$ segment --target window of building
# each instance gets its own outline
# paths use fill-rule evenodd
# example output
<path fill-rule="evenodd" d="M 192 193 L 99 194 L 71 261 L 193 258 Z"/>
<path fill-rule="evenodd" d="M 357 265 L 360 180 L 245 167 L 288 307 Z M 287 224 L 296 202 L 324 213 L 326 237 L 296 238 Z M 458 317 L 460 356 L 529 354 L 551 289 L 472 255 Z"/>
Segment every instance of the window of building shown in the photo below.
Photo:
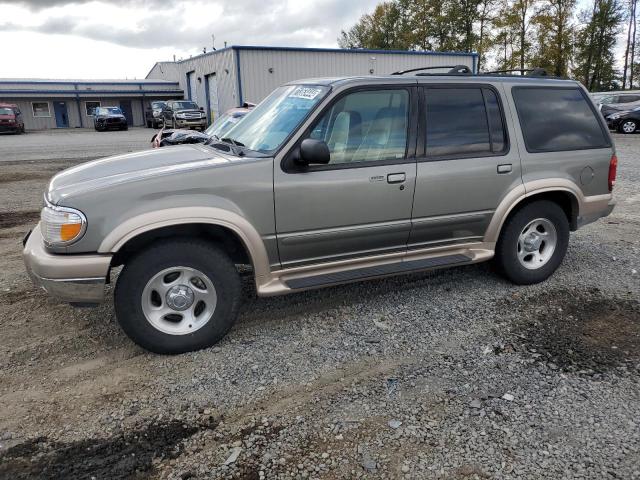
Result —
<path fill-rule="evenodd" d="M 516 106 L 527 150 L 531 152 L 544 152 L 609 147 L 609 142 L 597 117 L 597 113 L 591 108 L 581 90 L 577 88 L 518 87 L 513 89 L 513 96 Z"/>
<path fill-rule="evenodd" d="M 389 90 L 363 91 L 348 94 L 337 101 L 318 122 L 310 134 L 310 138 L 325 141 L 330 149 L 330 164 L 340 164 L 356 162 L 403 159 L 406 154 L 408 116 L 409 110 L 409 91 L 402 89 Z"/>
<path fill-rule="evenodd" d="M 51 116 L 49 104 L 48 102 L 32 102 L 32 111 L 34 117 L 49 117 Z"/>
<path fill-rule="evenodd" d="M 85 106 L 86 114 L 89 116 L 94 116 L 95 114 L 95 110 L 101 106 L 101 103 L 98 101 L 87 101 L 85 102 Z"/>
<path fill-rule="evenodd" d="M 431 88 L 426 90 L 426 153 L 428 157 L 467 157 L 475 155 L 483 156 L 503 153 L 506 148 L 506 135 L 499 103 L 494 91 L 488 88 Z"/>

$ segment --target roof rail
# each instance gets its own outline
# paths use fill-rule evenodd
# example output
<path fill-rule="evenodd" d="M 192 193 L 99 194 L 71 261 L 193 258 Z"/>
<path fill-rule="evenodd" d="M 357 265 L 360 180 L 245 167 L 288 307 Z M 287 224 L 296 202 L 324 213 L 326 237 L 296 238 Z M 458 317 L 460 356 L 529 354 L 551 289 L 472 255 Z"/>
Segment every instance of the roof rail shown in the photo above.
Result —
<path fill-rule="evenodd" d="M 519 69 L 513 69 L 497 70 L 485 72 L 481 73 L 487 75 L 494 74 L 502 74 L 506 73 L 519 72 L 522 74 L 527 73 L 527 76 L 549 76 L 547 72 L 544 68 L 538 67 L 534 68 L 524 69 L 526 68 Z"/>
<path fill-rule="evenodd" d="M 449 69 L 449 74 L 453 68 L 454 69 L 461 67 L 459 66 L 430 66 L 428 67 L 422 67 L 404 70 L 394 72 L 390 75 L 403 75 L 407 73 L 417 72 L 425 70 L 442 69 Z"/>

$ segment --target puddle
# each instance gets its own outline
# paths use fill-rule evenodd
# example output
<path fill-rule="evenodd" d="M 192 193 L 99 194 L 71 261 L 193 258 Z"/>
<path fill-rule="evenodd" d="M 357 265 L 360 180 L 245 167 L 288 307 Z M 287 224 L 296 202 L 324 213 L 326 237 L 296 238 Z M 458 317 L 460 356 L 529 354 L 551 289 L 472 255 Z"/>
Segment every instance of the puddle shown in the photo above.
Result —
<path fill-rule="evenodd" d="M 6 212 L 0 212 L 0 229 L 6 229 L 30 223 L 36 223 L 40 218 L 40 210 L 30 210 L 28 211 Z"/>
<path fill-rule="evenodd" d="M 620 367 L 631 369 L 640 369 L 640 303 L 634 300 L 606 297 L 598 290 L 562 290 L 532 298 L 509 301 L 512 308 L 518 308 L 517 317 L 525 319 L 516 327 L 515 333 L 518 337 L 515 343 L 523 345 L 527 352 L 540 360 L 548 363 L 551 367 L 571 372 L 592 373 L 600 373 Z"/>
<path fill-rule="evenodd" d="M 53 442 L 43 438 L 36 439 L 15 446 L 0 454 L 0 477 L 14 480 L 35 478 L 42 479 L 140 479 L 147 478 L 154 473 L 153 458 L 177 458 L 182 452 L 181 442 L 201 430 L 216 428 L 212 418 L 210 424 L 196 425 L 187 425 L 175 420 L 162 424 L 153 424 L 139 430 L 104 439 L 93 439 L 67 443 Z"/>

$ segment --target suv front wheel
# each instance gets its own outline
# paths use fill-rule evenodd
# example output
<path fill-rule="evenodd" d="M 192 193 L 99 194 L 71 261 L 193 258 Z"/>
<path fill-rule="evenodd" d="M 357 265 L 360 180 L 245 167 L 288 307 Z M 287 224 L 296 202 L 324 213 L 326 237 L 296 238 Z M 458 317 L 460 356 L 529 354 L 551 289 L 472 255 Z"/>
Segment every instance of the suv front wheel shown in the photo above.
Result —
<path fill-rule="evenodd" d="M 176 354 L 209 347 L 223 338 L 233 325 L 236 319 L 241 293 L 240 279 L 234 264 L 224 252 L 204 241 L 184 239 L 167 241 L 154 245 L 127 262 L 118 279 L 115 291 L 115 307 L 117 318 L 122 328 L 129 337 L 145 349 L 162 354 Z"/>
<path fill-rule="evenodd" d="M 506 221 L 496 247 L 496 262 L 499 269 L 508 279 L 517 284 L 524 285 L 542 282 L 554 273 L 561 263 L 567 250 L 570 232 L 567 216 L 559 205 L 550 201 L 536 201 L 521 208 Z"/>

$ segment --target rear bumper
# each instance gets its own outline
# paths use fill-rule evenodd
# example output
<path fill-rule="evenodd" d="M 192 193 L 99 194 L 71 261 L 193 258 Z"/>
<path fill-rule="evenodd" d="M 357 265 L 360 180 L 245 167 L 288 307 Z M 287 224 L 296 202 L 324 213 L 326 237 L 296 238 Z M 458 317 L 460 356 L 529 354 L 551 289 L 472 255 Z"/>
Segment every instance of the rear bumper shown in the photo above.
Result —
<path fill-rule="evenodd" d="M 61 301 L 72 303 L 98 303 L 104 301 L 104 291 L 111 260 L 111 255 L 69 255 L 51 254 L 45 250 L 39 223 L 25 240 L 23 255 L 26 270 L 34 284 L 44 289 L 51 296 Z"/>
<path fill-rule="evenodd" d="M 579 228 L 588 224 L 594 222 L 600 218 L 608 216 L 613 210 L 615 208 L 616 202 L 613 198 L 612 194 L 604 194 L 606 195 L 589 196 L 585 198 L 583 203 L 581 206 L 579 215 L 577 219 L 577 226 Z"/>

